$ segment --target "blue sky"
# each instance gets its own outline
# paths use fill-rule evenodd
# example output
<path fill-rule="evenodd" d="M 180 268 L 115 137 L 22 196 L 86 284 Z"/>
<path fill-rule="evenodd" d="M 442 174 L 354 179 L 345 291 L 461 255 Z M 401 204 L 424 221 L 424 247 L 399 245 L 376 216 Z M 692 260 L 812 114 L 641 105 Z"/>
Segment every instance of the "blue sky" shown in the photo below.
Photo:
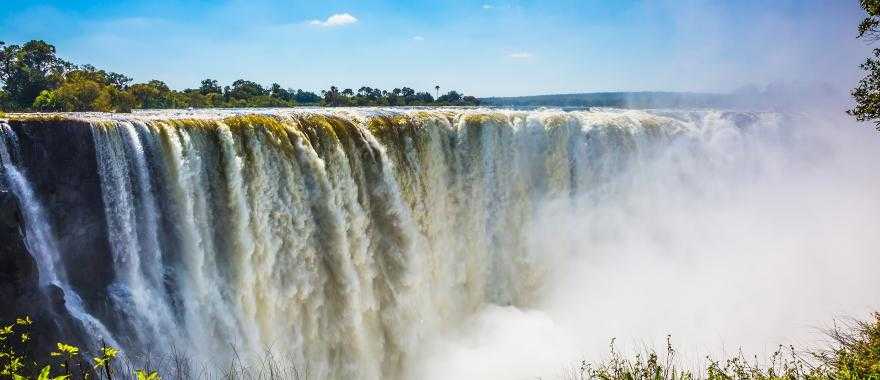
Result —
<path fill-rule="evenodd" d="M 408 86 L 421 90 L 438 84 L 444 89 L 457 89 L 479 96 L 622 90 L 730 91 L 748 85 L 825 82 L 846 89 L 859 77 L 857 65 L 869 54 L 870 46 L 855 39 L 855 30 L 862 13 L 856 0 L 700 1 L 691 0 L 435 1 L 422 1 L 164 0 L 143 1 L 45 0 L 0 0 L 0 40 L 13 43 L 42 38 L 56 45 L 60 55 L 78 63 L 86 63 L 130 75 L 137 81 L 160 79 L 175 88 L 193 87 L 207 76 L 228 83 L 241 77 L 266 84 L 276 81 L 287 87 L 317 90 L 333 84 L 356 89 L 362 85 L 386 88 Z"/>

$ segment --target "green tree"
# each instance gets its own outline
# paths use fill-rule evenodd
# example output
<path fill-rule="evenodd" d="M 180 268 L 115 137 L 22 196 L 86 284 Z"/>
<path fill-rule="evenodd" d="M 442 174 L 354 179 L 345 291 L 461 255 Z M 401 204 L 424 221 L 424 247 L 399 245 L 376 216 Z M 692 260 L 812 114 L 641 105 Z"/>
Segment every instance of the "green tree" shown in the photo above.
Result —
<path fill-rule="evenodd" d="M 170 108 L 173 102 L 169 98 L 170 89 L 165 83 L 157 80 L 153 80 L 147 83 L 140 83 L 129 86 L 128 92 L 136 99 L 136 108 L 159 109 Z"/>
<path fill-rule="evenodd" d="M 385 92 L 385 97 L 388 105 L 394 106 L 401 105 L 401 96 L 402 90 L 399 88 L 395 88 L 390 92 Z"/>
<path fill-rule="evenodd" d="M 865 71 L 866 75 L 851 93 L 856 103 L 854 107 L 846 112 L 860 121 L 873 121 L 880 131 L 880 48 L 874 48 L 872 57 L 867 58 L 865 62 L 860 65 L 861 69 Z M 880 0 L 860 0 L 861 6 L 867 13 L 867 17 L 863 19 L 858 28 L 858 38 L 866 39 L 872 42 L 880 38 Z"/>
<path fill-rule="evenodd" d="M 262 86 L 254 82 L 241 79 L 235 81 L 229 89 L 226 95 L 228 99 L 246 100 L 250 98 L 269 94 Z"/>
<path fill-rule="evenodd" d="M 53 89 L 59 86 L 64 73 L 71 68 L 71 64 L 57 57 L 55 47 L 41 40 L 33 40 L 21 45 L 6 45 L 0 41 L 0 79 L 3 83 L 3 88 L 13 108 L 20 109 L 25 109 L 31 106 L 35 99 L 42 91 Z"/>
<path fill-rule="evenodd" d="M 206 95 L 214 93 L 222 93 L 222 89 L 217 80 L 214 80 L 209 78 L 201 81 L 201 84 L 199 88 L 199 92 L 203 95 Z"/>
<path fill-rule="evenodd" d="M 277 83 L 273 83 L 270 88 L 270 95 L 272 98 L 279 99 L 285 101 L 291 101 L 292 97 L 291 92 L 283 88 Z"/>
<path fill-rule="evenodd" d="M 317 104 L 321 102 L 322 98 L 318 95 L 313 92 L 307 91 L 301 89 L 297 89 L 293 100 L 299 104 Z"/>
<path fill-rule="evenodd" d="M 9 104 L 10 100 L 8 95 L 4 90 L 0 90 L 0 110 L 5 109 L 11 108 Z"/>
<path fill-rule="evenodd" d="M 340 94 L 338 87 L 332 85 L 329 90 L 323 91 L 322 92 L 323 97 L 323 101 L 325 105 L 334 106 L 339 106 L 340 104 L 339 98 Z"/>
<path fill-rule="evenodd" d="M 100 70 L 89 64 L 86 64 L 71 72 L 67 73 L 66 77 L 68 78 L 72 75 L 84 75 L 97 82 L 115 87 L 117 89 L 122 90 L 126 89 L 132 80 L 131 78 L 122 74 Z"/>
<path fill-rule="evenodd" d="M 109 108 L 108 112 L 123 112 L 128 113 L 133 109 L 138 107 L 138 100 L 128 91 L 120 90 L 113 86 L 105 86 L 103 91 L 106 95 L 109 102 Z"/>
<path fill-rule="evenodd" d="M 44 90 L 37 96 L 32 105 L 33 109 L 43 111 L 92 111 L 115 112 L 129 112 L 135 103 L 132 96 L 123 90 L 130 79 L 120 74 L 110 73 L 97 69 L 90 65 L 85 65 L 77 69 L 65 73 L 61 86 L 53 90 Z"/>
<path fill-rule="evenodd" d="M 132 82 L 132 78 L 129 77 L 122 74 L 117 73 L 113 72 L 109 72 L 107 75 L 107 80 L 108 84 L 113 86 L 121 90 L 126 89 L 131 82 Z"/>
<path fill-rule="evenodd" d="M 32 106 L 34 110 L 41 111 L 58 111 L 62 109 L 57 99 L 55 91 L 43 90 L 38 96 L 35 100 Z"/>
<path fill-rule="evenodd" d="M 473 96 L 464 96 L 462 99 L 462 105 L 472 106 L 476 106 L 480 105 L 480 103 L 479 99 Z"/>
<path fill-rule="evenodd" d="M 418 105 L 429 105 L 433 103 L 434 103 L 434 98 L 430 93 L 426 92 L 418 92 L 413 96 L 413 100 L 414 100 L 413 104 Z"/>
<path fill-rule="evenodd" d="M 61 111 L 90 111 L 94 110 L 94 106 L 102 94 L 103 86 L 95 81 L 89 80 L 72 80 L 64 83 L 61 87 L 51 92 L 55 94 L 56 101 Z M 102 105 L 106 104 L 107 100 L 103 99 Z"/>
<path fill-rule="evenodd" d="M 438 98 L 438 102 L 451 105 L 458 105 L 462 100 L 462 95 L 456 91 L 452 90 Z"/>

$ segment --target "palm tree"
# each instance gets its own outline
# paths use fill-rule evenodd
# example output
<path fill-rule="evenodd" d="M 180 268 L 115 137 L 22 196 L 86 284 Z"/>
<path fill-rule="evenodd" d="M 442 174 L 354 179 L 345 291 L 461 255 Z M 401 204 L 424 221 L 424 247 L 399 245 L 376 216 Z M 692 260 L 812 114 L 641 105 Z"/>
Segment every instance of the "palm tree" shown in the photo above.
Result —
<path fill-rule="evenodd" d="M 435 89 L 437 97 L 439 98 L 439 93 L 440 87 L 439 85 L 435 85 Z"/>

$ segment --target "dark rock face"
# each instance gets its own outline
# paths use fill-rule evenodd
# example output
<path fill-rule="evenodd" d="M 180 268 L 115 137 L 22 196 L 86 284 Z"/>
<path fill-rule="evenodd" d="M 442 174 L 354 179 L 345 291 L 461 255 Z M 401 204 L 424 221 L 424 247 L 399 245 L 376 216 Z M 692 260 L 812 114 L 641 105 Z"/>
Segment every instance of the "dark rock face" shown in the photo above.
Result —
<path fill-rule="evenodd" d="M 0 254 L 0 299 L 4 303 L 0 309 L 0 324 L 9 324 L 18 317 L 29 316 L 35 321 L 30 329 L 34 342 L 29 348 L 37 352 L 47 352 L 52 349 L 55 341 L 69 337 L 73 337 L 70 318 L 65 314 L 63 302 L 59 305 L 53 305 L 45 289 L 40 289 L 38 269 L 35 261 L 28 251 L 23 230 L 23 221 L 16 197 L 9 191 L 0 191 Z M 60 309 L 61 313 L 55 312 Z"/>
<path fill-rule="evenodd" d="M 28 252 L 24 241 L 23 222 L 15 196 L 11 192 L 3 191 L 0 195 L 0 243 L 0 297 L 4 302 L 11 301 L 12 307 L 0 307 L 0 321 L 4 322 L 14 319 L 20 306 L 29 304 L 26 302 L 22 303 L 16 302 L 33 298 L 38 291 L 38 273 L 36 263 Z"/>
<path fill-rule="evenodd" d="M 13 120 L 9 122 L 18 139 L 17 165 L 27 179 L 43 207 L 57 243 L 68 284 L 81 295 L 86 308 L 94 314 L 110 313 L 102 296 L 107 285 L 113 278 L 111 260 L 93 141 L 88 123 L 68 120 Z M 18 199 L 10 192 L 0 192 L 0 294 L 4 303 L 0 310 L 0 323 L 12 320 L 17 316 L 28 315 L 35 321 L 32 330 L 37 350 L 42 351 L 53 348 L 55 342 L 62 341 L 77 344 L 83 342 L 81 327 L 66 310 L 64 290 L 54 285 L 40 287 L 38 267 L 26 244 L 26 230 Z"/>
<path fill-rule="evenodd" d="M 88 309 L 94 314 L 107 313 L 105 300 L 95 295 L 106 294 L 104 290 L 113 278 L 109 244 L 106 238 L 107 234 L 100 183 L 90 125 L 85 122 L 70 120 L 50 121 L 11 121 L 10 125 L 18 137 L 21 151 L 19 166 L 23 169 L 36 195 L 43 204 L 57 241 L 69 284 L 81 295 Z"/>

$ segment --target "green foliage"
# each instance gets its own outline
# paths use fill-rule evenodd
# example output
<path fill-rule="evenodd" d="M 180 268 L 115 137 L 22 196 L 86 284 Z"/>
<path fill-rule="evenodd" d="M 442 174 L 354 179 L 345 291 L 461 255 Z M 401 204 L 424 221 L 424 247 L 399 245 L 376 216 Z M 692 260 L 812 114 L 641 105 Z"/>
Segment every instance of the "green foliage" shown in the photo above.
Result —
<path fill-rule="evenodd" d="M 119 354 L 119 350 L 115 348 L 107 346 L 103 343 L 100 351 L 100 355 L 94 358 L 93 361 L 95 364 L 95 369 L 99 371 L 102 370 L 108 380 L 112 380 L 112 365 L 113 361 L 117 356 Z"/>
<path fill-rule="evenodd" d="M 860 121 L 873 121 L 880 131 L 880 49 L 874 48 L 872 57 L 867 58 L 865 62 L 860 65 L 861 69 L 866 72 L 866 76 L 862 79 L 851 93 L 856 103 L 854 107 L 846 112 Z M 858 28 L 858 38 L 864 38 L 874 42 L 880 35 L 880 0 L 860 0 L 862 7 L 867 13 L 867 17 L 863 19 Z"/>
<path fill-rule="evenodd" d="M 36 378 L 36 380 L 65 380 L 71 377 L 68 375 L 50 376 L 51 366 L 48 365 L 42 368 L 42 369 Z M 18 379 L 26 379 L 19 375 Z"/>
<path fill-rule="evenodd" d="M 875 313 L 871 320 L 850 322 L 827 332 L 834 344 L 825 351 L 799 352 L 793 347 L 779 347 L 766 363 L 760 364 L 757 357 L 750 361 L 741 353 L 735 357 L 720 361 L 707 357 L 707 365 L 704 371 L 693 371 L 676 365 L 676 353 L 671 342 L 671 338 L 667 336 L 666 353 L 662 355 L 650 350 L 632 357 L 627 357 L 618 352 L 612 339 L 610 346 L 610 356 L 605 362 L 591 363 L 583 361 L 564 377 L 569 379 L 634 380 L 689 380 L 698 379 L 721 380 L 795 380 L 880 379 L 880 313 Z M 57 344 L 48 361 L 18 353 L 15 348 L 31 341 L 26 330 L 34 322 L 28 317 L 23 317 L 8 325 L 0 325 L 0 378 L 50 380 L 105 378 L 113 380 L 113 364 L 120 354 L 120 350 L 102 344 L 91 366 L 84 366 L 80 348 L 64 343 Z M 139 369 L 121 372 L 140 380 L 161 380 L 159 371 Z M 261 369 L 274 374 L 283 370 L 270 355 Z M 240 368 L 225 372 L 229 378 L 252 375 L 249 369 L 239 363 Z M 300 378 L 303 374 L 299 368 L 291 367 L 288 374 L 292 378 Z M 228 120 L 232 124 L 249 124 L 247 117 Z M 79 364 L 79 372 L 74 372 L 71 365 Z M 187 378 L 186 373 L 178 372 L 177 377 Z"/>
<path fill-rule="evenodd" d="M 129 112 L 133 109 L 203 108 L 226 107 L 290 107 L 299 105 L 346 106 L 419 106 L 438 105 L 470 106 L 479 105 L 479 99 L 452 91 L 435 99 L 429 92 L 417 92 L 410 87 L 397 88 L 387 91 L 363 86 L 356 92 L 351 89 L 340 90 L 335 85 L 320 95 L 304 90 L 286 89 L 274 82 L 268 89 L 255 82 L 240 79 L 223 88 L 216 79 L 204 79 L 197 89 L 173 90 L 162 81 L 152 80 L 145 83 L 131 84 L 132 79 L 124 75 L 98 69 L 91 65 L 75 66 L 55 56 L 55 47 L 43 41 L 34 40 L 21 46 L 0 44 L 0 81 L 4 84 L 0 96 L 0 108 L 19 111 L 69 111 Z"/>
<path fill-rule="evenodd" d="M 241 100 L 246 100 L 268 95 L 268 92 L 260 85 L 254 82 L 241 79 L 234 81 L 231 87 L 227 88 L 226 93 L 226 97 L 230 99 Z"/>
<path fill-rule="evenodd" d="M 40 94 L 35 100 L 32 106 L 34 110 L 41 111 L 54 111 L 59 110 L 62 108 L 57 99 L 56 92 L 49 90 L 43 90 Z"/>
<path fill-rule="evenodd" d="M 100 356 L 95 357 L 93 360 L 96 368 L 109 368 L 113 359 L 115 359 L 119 352 L 119 350 L 115 348 L 107 346 L 103 346 L 101 349 Z"/>
<path fill-rule="evenodd" d="M 102 85 L 91 80 L 72 80 L 66 82 L 60 87 L 53 91 L 56 104 L 60 109 L 56 110 L 67 111 L 91 111 L 98 102 L 98 100 L 102 93 Z"/>
<path fill-rule="evenodd" d="M 201 85 L 199 89 L 199 93 L 203 95 L 214 94 L 222 94 L 222 89 L 219 84 L 217 80 L 210 79 L 206 79 L 201 82 Z"/>
<path fill-rule="evenodd" d="M 12 109 L 27 109 L 42 91 L 56 88 L 62 80 L 62 76 L 72 65 L 56 56 L 55 47 L 41 40 L 34 40 L 21 45 L 6 45 L 0 41 L 0 79 L 3 83 L 3 90 L 8 98 L 7 105 Z"/>
<path fill-rule="evenodd" d="M 828 335 L 833 341 L 832 347 L 826 351 L 799 352 L 792 346 L 778 348 L 764 365 L 759 365 L 757 356 L 751 362 L 741 355 L 721 361 L 707 357 L 708 365 L 704 374 L 675 367 L 675 351 L 668 336 L 666 354 L 663 360 L 652 350 L 628 359 L 616 351 L 613 338 L 611 342 L 611 356 L 607 361 L 597 364 L 590 364 L 585 361 L 567 377 L 574 379 L 629 380 L 672 380 L 676 379 L 743 380 L 786 380 L 803 379 L 807 380 L 880 379 L 880 313 L 874 313 L 870 321 L 856 321 L 829 331 Z"/>
<path fill-rule="evenodd" d="M 148 372 L 144 370 L 137 370 L 136 373 L 137 380 L 161 380 L 159 374 L 155 371 Z"/>
<path fill-rule="evenodd" d="M 306 91 L 299 89 L 295 93 L 291 92 L 293 97 L 292 101 L 293 101 L 297 104 L 317 104 L 321 101 L 321 97 L 316 94 L 312 92 Z"/>
<path fill-rule="evenodd" d="M 4 90 L 0 89 L 0 109 L 11 109 L 10 99 L 9 96 Z"/>
<path fill-rule="evenodd" d="M 873 313 L 873 320 L 867 321 L 854 321 L 842 327 L 836 328 L 828 333 L 835 343 L 835 347 L 828 352 L 823 352 L 816 355 L 819 360 L 829 369 L 834 378 L 847 379 L 861 378 L 880 379 L 880 313 Z"/>
<path fill-rule="evenodd" d="M 13 324 L 0 326 L 0 376 L 9 377 L 20 376 L 28 361 L 26 357 L 15 350 L 18 345 L 30 342 L 30 334 L 27 329 L 33 324 L 29 317 L 17 318 Z"/>
<path fill-rule="evenodd" d="M 351 89 L 345 89 L 341 91 L 334 85 L 327 90 L 322 91 L 321 105 L 334 107 L 339 106 L 451 106 L 475 106 L 480 104 L 479 100 L 472 96 L 464 96 L 456 91 L 451 91 L 435 100 L 429 92 L 417 92 L 411 88 L 406 87 L 393 89 L 389 91 L 363 86 L 356 93 Z"/>
<path fill-rule="evenodd" d="M 137 101 L 137 108 L 154 109 L 171 108 L 173 103 L 170 99 L 169 95 L 170 91 L 165 83 L 158 81 L 149 81 L 151 82 L 135 84 L 129 87 L 128 91 Z"/>
<path fill-rule="evenodd" d="M 32 341 L 28 329 L 33 323 L 30 317 L 26 316 L 15 319 L 14 323 L 0 326 L 0 378 L 10 378 L 16 380 L 35 380 L 100 379 L 113 380 L 113 363 L 120 353 L 118 349 L 102 344 L 98 352 L 98 356 L 94 357 L 92 366 L 83 358 L 79 347 L 61 342 L 57 342 L 55 350 L 49 353 L 48 358 L 40 358 L 29 354 L 28 346 Z M 160 380 L 158 373 L 139 370 L 130 373 L 139 379 Z"/>

